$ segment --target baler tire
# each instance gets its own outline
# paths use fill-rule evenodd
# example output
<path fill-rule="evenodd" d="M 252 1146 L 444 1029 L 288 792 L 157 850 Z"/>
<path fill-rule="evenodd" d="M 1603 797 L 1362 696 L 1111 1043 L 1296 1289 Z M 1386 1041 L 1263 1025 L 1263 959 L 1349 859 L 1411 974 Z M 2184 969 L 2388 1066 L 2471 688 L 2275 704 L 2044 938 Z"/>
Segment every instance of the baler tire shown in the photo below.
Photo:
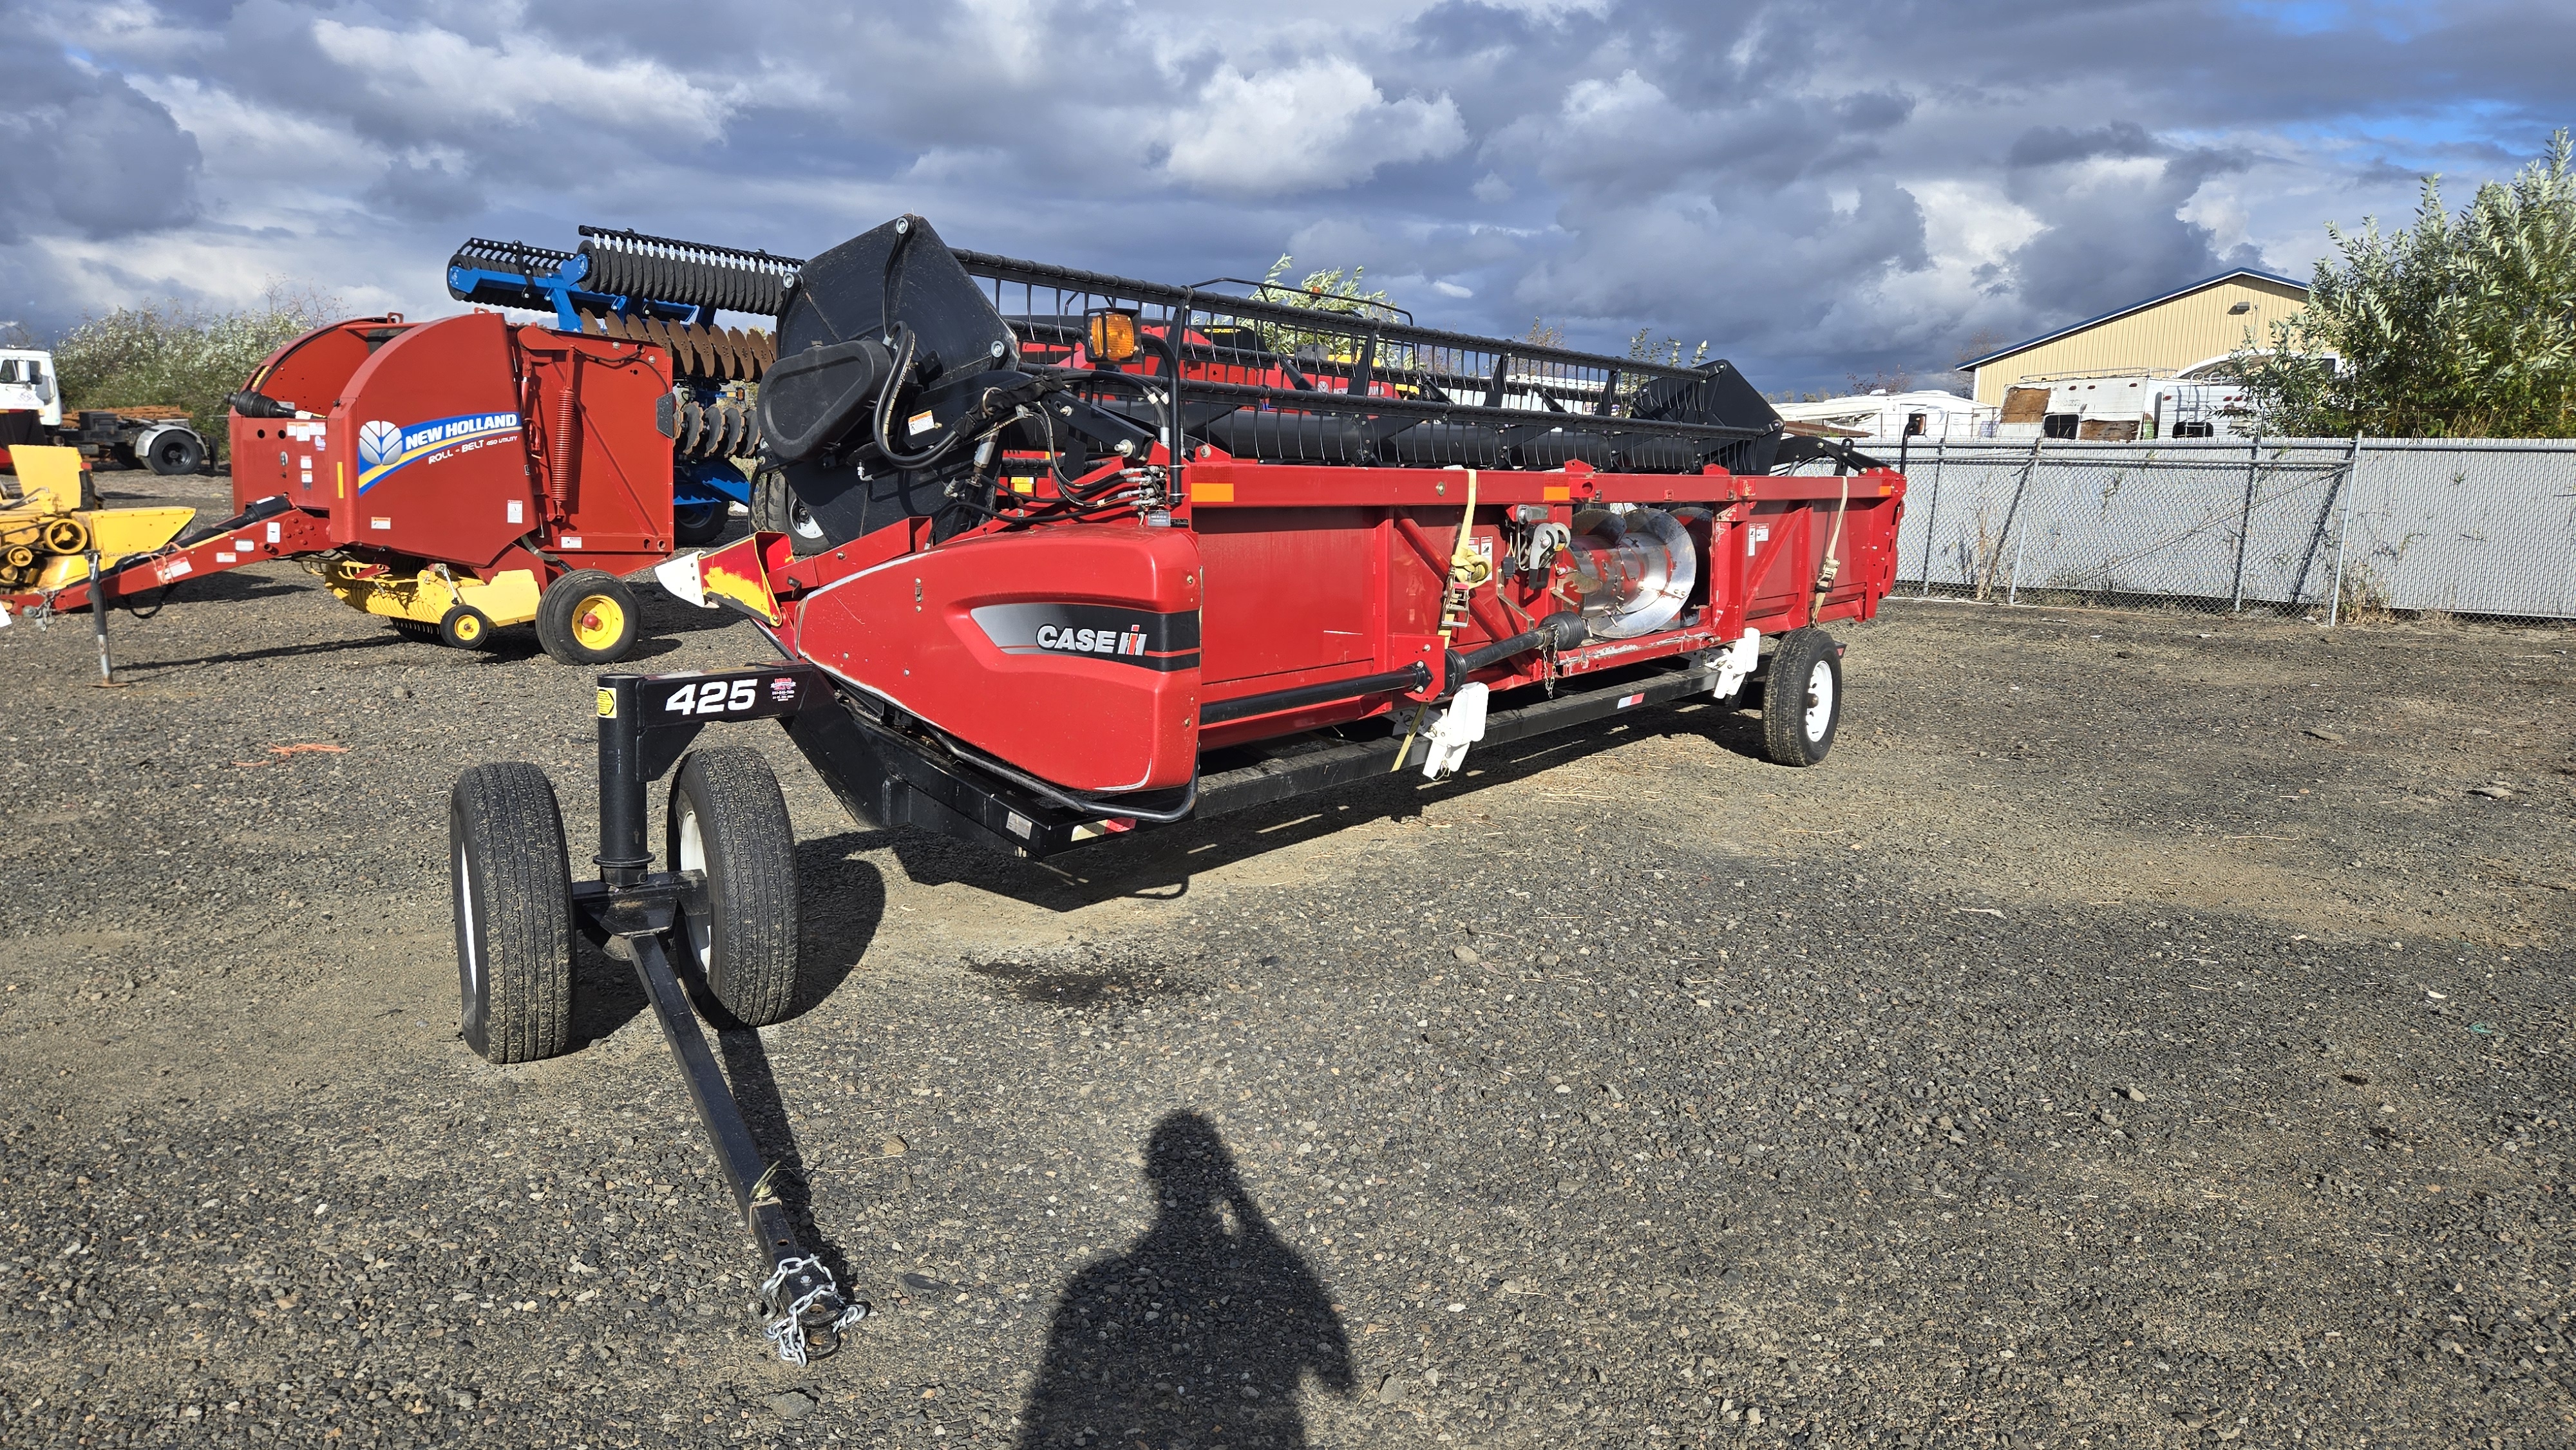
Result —
<path fill-rule="evenodd" d="M 450 826 L 451 902 L 455 922 L 462 1011 L 460 1035 L 480 1056 L 497 1065 L 557 1057 L 568 1044 L 572 1020 L 572 927 L 568 857 L 559 806 L 545 772 L 524 762 L 474 766 L 461 776 L 451 794 Z"/>
<path fill-rule="evenodd" d="M 757 1027 L 781 1021 L 793 1007 L 797 985 L 799 910 L 793 831 L 776 778 L 759 752 L 738 745 L 690 752 L 674 779 L 667 814 L 668 860 L 676 872 L 702 872 L 704 909 L 680 912 L 674 941 L 723 1008 L 742 1023 Z"/>
<path fill-rule="evenodd" d="M 675 505 L 673 536 L 676 545 L 688 548 L 701 547 L 716 542 L 726 531 L 731 521 L 729 505 L 721 500 L 708 503 Z"/>
<path fill-rule="evenodd" d="M 534 623 L 540 645 L 549 656 L 566 665 L 584 667 L 615 663 L 631 651 L 638 636 L 639 606 L 634 594 L 621 580 L 601 569 L 574 570 L 549 584 L 541 596 Z"/>
<path fill-rule="evenodd" d="M 779 469 L 761 471 L 754 481 L 753 520 L 755 530 L 789 535 L 794 557 L 806 557 L 823 552 L 830 544 L 820 525 L 796 496 Z"/>
<path fill-rule="evenodd" d="M 1763 692 L 1764 753 L 1774 763 L 1795 768 L 1820 764 L 1828 755 L 1838 728 L 1843 691 L 1840 673 L 1840 648 L 1820 629 L 1810 626 L 1783 635 L 1771 662 Z"/>
<path fill-rule="evenodd" d="M 480 650 L 489 644 L 494 627 L 487 616 L 472 606 L 460 603 L 450 607 L 437 626 L 437 637 L 442 644 L 452 648 Z"/>

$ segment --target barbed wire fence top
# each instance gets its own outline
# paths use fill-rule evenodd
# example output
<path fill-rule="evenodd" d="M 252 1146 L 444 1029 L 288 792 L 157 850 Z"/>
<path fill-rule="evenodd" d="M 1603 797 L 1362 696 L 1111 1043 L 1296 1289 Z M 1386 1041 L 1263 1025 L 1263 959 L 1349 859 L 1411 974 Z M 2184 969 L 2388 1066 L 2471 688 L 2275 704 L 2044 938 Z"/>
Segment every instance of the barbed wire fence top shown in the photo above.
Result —
<path fill-rule="evenodd" d="M 1905 451 L 1909 504 L 1900 542 L 1899 593 L 2019 604 L 2086 605 L 2313 614 L 2323 622 L 2437 612 L 2532 619 L 2576 619 L 2576 440 L 2197 439 L 2128 443 L 2018 440 L 1928 440 Z"/>

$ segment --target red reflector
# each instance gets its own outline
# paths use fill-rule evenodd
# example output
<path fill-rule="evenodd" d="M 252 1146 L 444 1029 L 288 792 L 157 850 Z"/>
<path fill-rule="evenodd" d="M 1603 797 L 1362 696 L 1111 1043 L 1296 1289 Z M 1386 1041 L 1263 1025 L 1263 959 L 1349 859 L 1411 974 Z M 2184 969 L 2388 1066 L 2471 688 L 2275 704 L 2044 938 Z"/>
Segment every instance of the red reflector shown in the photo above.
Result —
<path fill-rule="evenodd" d="M 1136 824 L 1134 818 L 1110 818 L 1098 823 L 1105 833 L 1123 833 L 1133 830 Z"/>
<path fill-rule="evenodd" d="M 1645 699 L 1644 694 L 1640 693 L 1624 697 L 1619 700 L 1616 708 L 1623 709 L 1642 703 Z"/>

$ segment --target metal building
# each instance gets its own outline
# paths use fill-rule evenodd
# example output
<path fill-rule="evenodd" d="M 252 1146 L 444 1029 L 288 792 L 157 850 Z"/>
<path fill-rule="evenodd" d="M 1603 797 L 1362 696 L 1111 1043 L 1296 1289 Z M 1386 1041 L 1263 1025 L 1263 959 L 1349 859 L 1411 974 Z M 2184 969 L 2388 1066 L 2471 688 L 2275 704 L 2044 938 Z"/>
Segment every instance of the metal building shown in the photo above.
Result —
<path fill-rule="evenodd" d="M 1975 374 L 1974 401 L 2002 409 L 2012 388 L 2084 378 L 2154 379 L 2176 377 L 2221 360 L 2244 344 L 2249 332 L 2258 344 L 2268 340 L 2271 325 L 2306 306 L 2308 287 L 2286 277 L 2240 268 L 2019 343 L 1960 365 Z"/>

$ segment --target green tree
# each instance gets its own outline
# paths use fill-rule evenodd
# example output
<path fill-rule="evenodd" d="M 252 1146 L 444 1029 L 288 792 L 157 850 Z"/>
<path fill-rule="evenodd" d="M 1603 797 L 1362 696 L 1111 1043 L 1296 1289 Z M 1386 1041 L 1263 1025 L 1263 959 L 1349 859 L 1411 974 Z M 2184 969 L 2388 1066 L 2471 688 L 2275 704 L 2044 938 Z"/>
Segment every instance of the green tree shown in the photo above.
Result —
<path fill-rule="evenodd" d="M 2249 334 L 2231 361 L 2264 432 L 2293 436 L 2576 437 L 2576 181 L 2569 133 L 2562 129 L 2510 183 L 2486 183 L 2455 218 L 2445 210 L 2436 177 L 2426 177 L 2413 228 L 2384 234 L 2370 218 L 2358 236 L 2327 228 L 2340 256 L 2318 262 L 2307 307 L 2272 326 L 2267 348 Z"/>
<path fill-rule="evenodd" d="M 1364 266 L 1310 271 L 1299 283 L 1283 281 L 1292 263 L 1292 255 L 1284 252 L 1268 269 L 1254 297 L 1265 302 L 1345 317 L 1356 323 L 1400 321 L 1385 290 L 1363 288 Z M 1345 363 L 1356 362 L 1358 344 L 1352 333 L 1342 330 L 1314 330 L 1263 324 L 1258 327 L 1266 347 L 1285 356 L 1327 359 Z M 1383 367 L 1394 360 L 1389 357 L 1379 359 Z"/>
<path fill-rule="evenodd" d="M 1679 339 L 1668 335 L 1659 343 L 1649 343 L 1649 329 L 1641 328 L 1629 340 L 1626 354 L 1628 359 L 1671 366 L 1682 366 L 1683 345 Z M 1711 344 L 1703 339 L 1692 354 L 1689 366 L 1697 367 L 1704 361 Z"/>
<path fill-rule="evenodd" d="M 154 405 L 186 407 L 193 426 L 208 438 L 221 439 L 225 425 L 227 395 L 242 387 L 252 372 L 280 344 L 339 315 L 337 299 L 310 292 L 272 289 L 260 305 L 229 311 L 215 311 L 171 300 L 86 317 L 56 340 L 53 349 L 66 410 Z"/>

